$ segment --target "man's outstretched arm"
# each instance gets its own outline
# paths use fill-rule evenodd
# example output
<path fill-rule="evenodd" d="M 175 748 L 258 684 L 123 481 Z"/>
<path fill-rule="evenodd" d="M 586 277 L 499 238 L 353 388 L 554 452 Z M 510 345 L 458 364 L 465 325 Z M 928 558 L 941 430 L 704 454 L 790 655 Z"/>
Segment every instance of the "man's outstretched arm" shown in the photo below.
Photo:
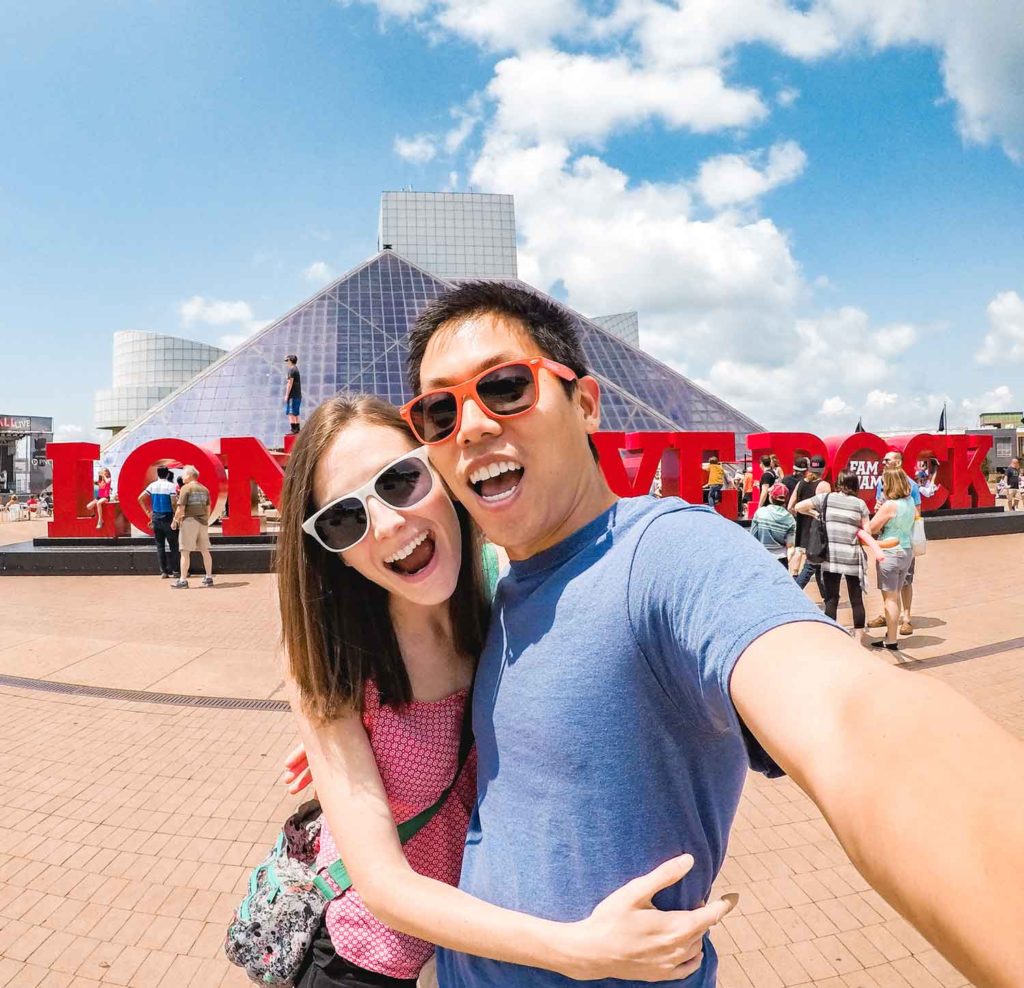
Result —
<path fill-rule="evenodd" d="M 980 988 L 1021 988 L 1024 980 L 1024 746 L 956 692 L 931 676 L 902 671 L 871 655 L 840 631 L 823 624 L 800 622 L 776 628 L 748 646 L 732 673 L 730 692 L 740 716 L 765 749 L 817 804 L 857 868 L 882 896 Z"/>

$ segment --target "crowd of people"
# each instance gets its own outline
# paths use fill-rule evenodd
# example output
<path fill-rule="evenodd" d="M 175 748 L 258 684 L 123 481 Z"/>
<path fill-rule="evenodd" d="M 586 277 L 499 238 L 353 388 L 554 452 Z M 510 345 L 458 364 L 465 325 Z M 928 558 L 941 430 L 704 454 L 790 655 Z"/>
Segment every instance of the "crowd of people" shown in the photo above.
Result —
<path fill-rule="evenodd" d="M 873 516 L 860 495 L 860 477 L 845 468 L 837 473 L 834 486 L 822 477 L 826 463 L 822 457 L 797 457 L 793 472 L 778 480 L 778 464 L 769 456 L 762 457 L 761 505 L 752 518 L 750 532 L 773 556 L 788 567 L 799 587 L 805 588 L 814 578 L 828 618 L 837 619 L 841 589 L 844 582 L 852 613 L 852 631 L 885 628 L 885 637 L 871 643 L 873 647 L 899 650 L 899 637 L 913 635 L 912 610 L 916 555 L 922 550 L 919 538 L 915 542 L 915 525 L 920 518 L 921 486 L 904 471 L 901 453 L 890 450 L 882 460 L 882 472 L 875 489 L 875 508 Z M 864 600 L 870 577 L 870 538 L 881 552 L 873 569 L 882 598 L 882 614 L 867 621 Z M 809 553 L 813 525 L 823 525 L 824 552 Z"/>

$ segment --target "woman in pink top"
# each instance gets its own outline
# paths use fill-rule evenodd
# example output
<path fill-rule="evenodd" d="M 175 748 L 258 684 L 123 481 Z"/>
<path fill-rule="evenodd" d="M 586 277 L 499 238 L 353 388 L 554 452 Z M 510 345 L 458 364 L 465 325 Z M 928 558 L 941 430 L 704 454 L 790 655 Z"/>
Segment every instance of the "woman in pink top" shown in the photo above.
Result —
<path fill-rule="evenodd" d="M 96 528 L 100 529 L 103 525 L 103 506 L 111 501 L 112 485 L 111 471 L 107 468 L 102 468 L 98 474 L 96 488 L 96 498 L 87 504 L 87 511 L 95 508 L 97 521 Z"/>
<path fill-rule="evenodd" d="M 299 789 L 314 774 L 325 819 L 318 862 L 323 867 L 340 856 L 354 885 L 328 905 L 323 924 L 296 983 L 301 988 L 414 985 L 435 944 L 496 959 L 548 968 L 578 979 L 617 977 L 656 981 L 685 978 L 701 960 L 682 962 L 693 950 L 693 931 L 681 930 L 676 915 L 651 908 L 651 895 L 682 878 L 693 859 L 677 858 L 614 893 L 579 923 L 558 923 L 499 908 L 457 890 L 463 845 L 475 794 L 475 756 L 457 770 L 463 717 L 488 617 L 477 539 L 467 514 L 452 502 L 395 408 L 377 398 L 338 396 L 318 406 L 292 448 L 282 498 L 277 570 L 290 699 L 304 746 L 291 755 L 290 775 Z M 433 805 L 455 778 L 455 787 L 433 819 L 403 846 L 395 826 Z"/>

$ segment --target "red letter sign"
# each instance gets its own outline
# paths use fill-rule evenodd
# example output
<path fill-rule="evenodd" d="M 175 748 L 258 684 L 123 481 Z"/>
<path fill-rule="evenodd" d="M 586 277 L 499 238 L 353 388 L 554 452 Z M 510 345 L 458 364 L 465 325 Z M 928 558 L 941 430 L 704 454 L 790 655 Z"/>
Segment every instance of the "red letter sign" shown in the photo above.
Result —
<path fill-rule="evenodd" d="M 609 487 L 618 497 L 630 497 L 648 494 L 653 484 L 659 464 L 673 434 L 662 432 L 642 432 L 627 434 L 620 432 L 599 432 L 591 436 L 599 452 L 599 463 Z M 626 453 L 625 461 L 622 454 L 623 449 Z"/>
<path fill-rule="evenodd" d="M 224 438 L 221 442 L 221 457 L 228 469 L 228 513 L 222 518 L 222 531 L 225 536 L 247 536 L 260 534 L 260 520 L 252 515 L 252 483 L 255 482 L 273 504 L 279 506 L 284 477 L 284 472 L 260 440 L 252 437 Z"/>
<path fill-rule="evenodd" d="M 123 513 L 135 527 L 148 534 L 152 534 L 148 519 L 137 499 L 147 486 L 153 465 L 164 460 L 174 460 L 195 466 L 199 472 L 199 481 L 210 490 L 212 514 L 224 497 L 226 486 L 226 476 L 224 468 L 219 459 L 203 449 L 188 441 L 175 438 L 166 438 L 149 441 L 134 449 L 125 460 L 118 478 L 118 495 Z"/>
<path fill-rule="evenodd" d="M 876 484 L 882 473 L 881 460 L 893 448 L 886 440 L 867 432 L 860 432 L 847 437 L 826 437 L 825 442 L 830 454 L 831 472 L 831 483 L 834 490 L 839 472 L 848 471 L 856 473 L 859 483 L 859 495 L 866 503 L 870 511 L 874 510 L 876 499 Z"/>
<path fill-rule="evenodd" d="M 993 440 L 991 436 L 971 435 L 950 435 L 948 439 L 950 447 L 952 466 L 952 480 L 953 484 L 949 500 L 950 508 L 977 507 L 992 507 L 996 503 L 981 466 L 987 454 L 992 448 Z"/>
<path fill-rule="evenodd" d="M 85 442 L 47 443 L 46 454 L 53 464 L 53 518 L 48 524 L 48 538 L 81 538 L 114 535 L 114 511 L 107 512 L 107 525 L 109 533 L 104 529 L 97 530 L 95 519 L 85 514 L 86 506 L 93 498 L 95 472 L 95 461 L 99 458 L 100 448 L 98 444 Z"/>

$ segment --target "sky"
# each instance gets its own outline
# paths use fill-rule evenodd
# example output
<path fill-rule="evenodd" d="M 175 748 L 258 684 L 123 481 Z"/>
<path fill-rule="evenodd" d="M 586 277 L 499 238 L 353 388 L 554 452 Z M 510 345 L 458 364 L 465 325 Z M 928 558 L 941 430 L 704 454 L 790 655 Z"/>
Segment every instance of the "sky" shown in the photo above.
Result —
<path fill-rule="evenodd" d="M 7 371 L 0 380 L 0 414 L 53 415 L 61 439 L 92 438 L 93 392 L 111 385 L 112 333 L 133 328 L 233 346 L 375 252 L 379 193 L 386 189 L 502 192 L 516 196 L 520 276 L 590 315 L 638 309 L 643 347 L 769 427 L 835 434 L 853 430 L 934 429 L 946 403 L 951 427 L 976 426 L 978 413 L 1024 408 L 1024 23 L 1015 0 L 341 0 L 105 0 L 104 4 L 40 0 L 6 9 L 0 32 L 0 321 Z"/>

